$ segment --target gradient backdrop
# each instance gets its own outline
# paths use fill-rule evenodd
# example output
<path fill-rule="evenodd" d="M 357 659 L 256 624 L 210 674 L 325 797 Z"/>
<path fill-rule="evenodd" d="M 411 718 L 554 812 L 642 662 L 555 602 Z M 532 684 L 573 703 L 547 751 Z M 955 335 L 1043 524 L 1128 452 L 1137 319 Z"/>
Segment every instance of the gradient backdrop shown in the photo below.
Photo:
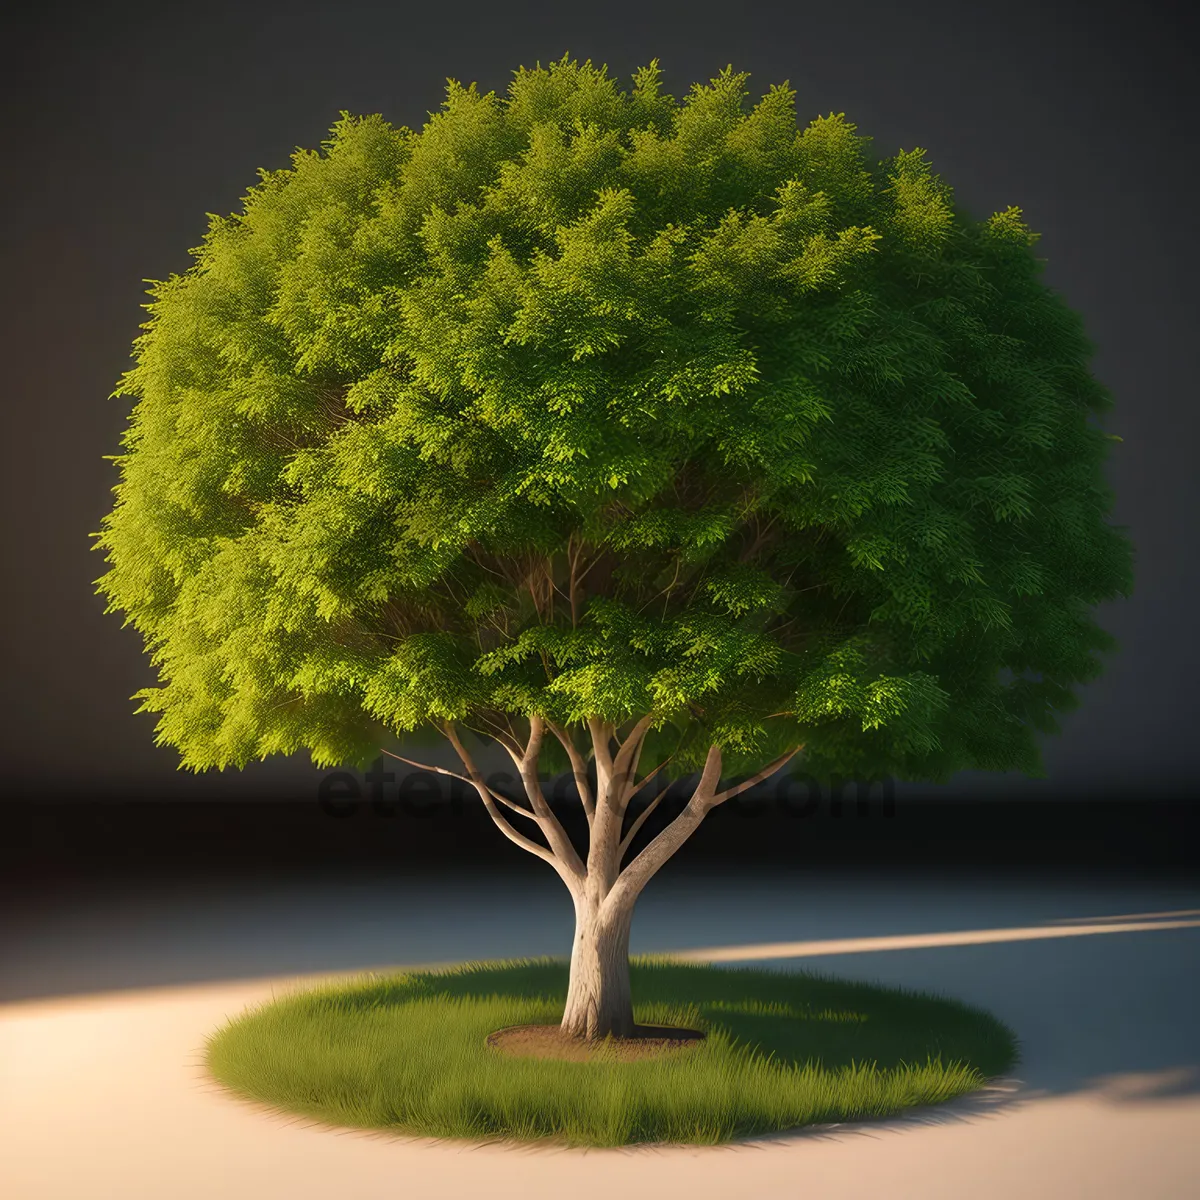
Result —
<path fill-rule="evenodd" d="M 8 402 L 3 507 L 8 538 L 3 657 L 7 698 L 1 749 L 5 798 L 315 798 L 321 776 L 304 755 L 201 776 L 179 771 L 175 750 L 153 746 L 153 716 L 134 714 L 133 692 L 156 681 L 138 636 L 93 593 L 105 565 L 90 536 L 111 504 L 117 452 L 130 401 L 109 399 L 145 314 L 146 282 L 186 270 L 211 213 L 236 211 L 258 168 L 285 167 L 295 147 L 318 147 L 343 108 L 419 129 L 443 101 L 447 76 L 503 94 L 517 66 L 590 57 L 627 86 L 634 69 L 658 57 L 666 90 L 679 99 L 727 66 L 748 71 L 751 103 L 784 79 L 796 90 L 799 121 L 841 111 L 886 154 L 919 145 L 977 218 L 1016 203 L 1041 238 L 1047 281 L 1083 312 L 1097 351 L 1093 371 L 1117 398 L 1105 427 L 1122 437 L 1110 460 L 1116 522 L 1129 527 L 1137 549 L 1135 597 L 1100 610 L 1122 647 L 1046 749 L 1048 781 L 967 772 L 942 789 L 898 784 L 899 797 L 1190 799 L 1197 729 L 1193 681 L 1198 677 L 1195 449 L 1200 437 L 1195 388 L 1197 343 L 1194 140 L 1196 16 L 1185 7 L 1150 2 L 1116 8 L 1092 3 L 894 3 L 592 4 L 225 3 L 29 4 L 3 35 L 4 181 L 0 196 Z"/>

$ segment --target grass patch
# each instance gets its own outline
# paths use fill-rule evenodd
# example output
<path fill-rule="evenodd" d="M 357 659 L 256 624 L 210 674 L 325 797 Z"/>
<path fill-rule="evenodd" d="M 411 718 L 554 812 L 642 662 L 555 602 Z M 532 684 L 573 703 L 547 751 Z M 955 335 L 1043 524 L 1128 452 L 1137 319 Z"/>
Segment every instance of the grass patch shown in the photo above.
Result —
<path fill-rule="evenodd" d="M 549 1140 L 566 1145 L 608 1147 L 638 1143 L 715 1144 L 811 1124 L 887 1117 L 914 1106 L 937 1104 L 975 1090 L 1017 1061 L 1016 1038 L 1003 1024 L 984 1012 L 941 997 L 789 972 L 715 967 L 641 956 L 630 961 L 636 1022 L 705 1030 L 705 1041 L 682 1053 L 636 1061 L 571 1062 L 504 1056 L 485 1044 L 488 1033 L 513 1025 L 560 1021 L 569 980 L 567 963 L 549 958 L 468 964 L 445 971 L 411 972 L 323 986 L 278 998 L 231 1020 L 206 1040 L 205 1061 L 212 1076 L 234 1093 L 287 1113 L 302 1114 L 332 1125 L 444 1138 Z"/>

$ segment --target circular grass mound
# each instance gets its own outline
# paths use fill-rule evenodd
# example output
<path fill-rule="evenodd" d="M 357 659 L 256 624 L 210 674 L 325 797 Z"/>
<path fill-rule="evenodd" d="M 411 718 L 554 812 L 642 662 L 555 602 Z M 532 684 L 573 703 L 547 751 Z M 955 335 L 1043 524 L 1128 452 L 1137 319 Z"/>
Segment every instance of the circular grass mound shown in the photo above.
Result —
<path fill-rule="evenodd" d="M 491 1034 L 516 1026 L 555 1024 L 562 1016 L 569 966 L 554 958 L 470 964 L 444 971 L 419 971 L 322 986 L 273 1000 L 228 1022 L 207 1040 L 204 1057 L 210 1074 L 233 1093 L 287 1113 L 304 1115 L 331 1125 L 446 1138 L 558 1142 L 565 1145 L 611 1147 L 640 1143 L 715 1144 L 810 1125 L 890 1116 L 911 1107 L 941 1103 L 977 1089 L 1017 1061 L 1013 1033 L 989 1014 L 940 997 L 789 972 L 720 968 L 657 957 L 630 960 L 637 1023 L 704 1031 L 705 1037 L 685 1050 L 633 1059 L 602 1053 L 581 1061 L 506 1054 L 487 1042 Z"/>

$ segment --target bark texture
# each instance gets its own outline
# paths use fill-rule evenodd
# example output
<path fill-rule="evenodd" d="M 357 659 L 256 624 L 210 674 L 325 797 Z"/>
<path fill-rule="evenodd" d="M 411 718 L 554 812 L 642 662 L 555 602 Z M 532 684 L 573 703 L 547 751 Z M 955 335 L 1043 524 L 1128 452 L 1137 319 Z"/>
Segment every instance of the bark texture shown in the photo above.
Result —
<path fill-rule="evenodd" d="M 632 1037 L 636 1032 L 633 1016 L 628 955 L 629 937 L 634 905 L 631 899 L 623 909 L 606 912 L 585 897 L 576 899 L 576 929 L 571 958 L 568 994 L 561 1026 L 565 1033 L 590 1040 L 607 1036 Z"/>

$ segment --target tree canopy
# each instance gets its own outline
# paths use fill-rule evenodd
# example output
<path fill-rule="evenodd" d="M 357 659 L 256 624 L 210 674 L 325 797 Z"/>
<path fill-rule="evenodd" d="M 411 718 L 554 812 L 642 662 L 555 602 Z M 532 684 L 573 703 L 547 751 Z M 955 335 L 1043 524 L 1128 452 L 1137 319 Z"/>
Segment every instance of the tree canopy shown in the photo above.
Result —
<path fill-rule="evenodd" d="M 420 132 L 343 112 L 320 152 L 297 150 L 290 168 L 262 172 L 236 215 L 214 216 L 187 272 L 153 284 L 150 316 L 114 397 L 135 396 L 113 506 L 96 537 L 109 565 L 97 588 L 143 636 L 162 683 L 136 694 L 187 769 L 220 768 L 307 749 L 316 765 L 366 765 L 386 743 L 440 739 L 446 725 L 502 737 L 522 715 L 575 726 L 594 717 L 618 727 L 654 713 L 642 760 L 695 771 L 717 743 L 727 772 L 751 772 L 801 742 L 805 769 L 944 782 L 962 768 L 1044 774 L 1035 733 L 1052 731 L 1116 641 L 1094 621 L 1093 606 L 1132 589 L 1132 549 L 1122 528 L 1106 522 L 1112 499 L 1102 474 L 1110 440 L 1096 419 L 1113 400 L 1088 369 L 1093 350 L 1080 317 L 1045 282 L 1019 207 L 975 220 L 916 148 L 878 159 L 841 113 L 797 125 L 794 91 L 780 84 L 747 109 L 746 75 L 728 69 L 678 102 L 660 91 L 657 61 L 636 72 L 626 93 L 601 69 L 564 59 L 515 73 L 505 100 L 449 80 L 445 101 Z M 565 750 L 546 738 L 543 762 L 565 769 Z"/>

